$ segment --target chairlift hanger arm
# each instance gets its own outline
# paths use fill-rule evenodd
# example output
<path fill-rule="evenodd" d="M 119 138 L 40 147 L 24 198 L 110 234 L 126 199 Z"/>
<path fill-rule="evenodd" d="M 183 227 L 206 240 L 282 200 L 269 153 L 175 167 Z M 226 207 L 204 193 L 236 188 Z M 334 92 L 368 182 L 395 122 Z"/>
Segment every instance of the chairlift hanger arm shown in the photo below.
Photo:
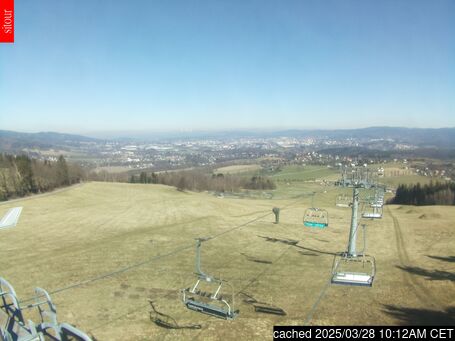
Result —
<path fill-rule="evenodd" d="M 196 311 L 225 319 L 233 319 L 237 314 L 237 312 L 233 310 L 234 304 L 234 291 L 232 285 L 226 281 L 213 277 L 204 273 L 201 269 L 201 260 L 200 251 L 201 245 L 204 240 L 203 238 L 196 238 L 196 275 L 198 279 L 196 283 L 192 288 L 184 289 L 182 291 L 182 295 L 183 301 L 187 308 Z M 231 302 L 232 306 L 219 294 L 224 283 L 232 289 L 232 298 Z M 216 284 L 217 288 L 213 294 L 198 290 L 198 287 L 202 281 L 209 283 L 211 285 Z"/>

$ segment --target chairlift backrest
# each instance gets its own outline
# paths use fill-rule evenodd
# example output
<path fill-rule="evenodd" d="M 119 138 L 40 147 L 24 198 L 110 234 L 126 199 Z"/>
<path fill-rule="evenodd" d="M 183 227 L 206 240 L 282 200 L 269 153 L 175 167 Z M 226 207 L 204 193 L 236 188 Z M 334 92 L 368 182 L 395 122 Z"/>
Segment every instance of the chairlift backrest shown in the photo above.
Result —
<path fill-rule="evenodd" d="M 356 286 L 361 286 L 372 287 L 375 277 L 376 266 L 374 257 L 365 254 L 354 257 L 349 257 L 347 253 L 335 256 L 332 268 L 332 272 L 331 283 L 334 284 Z M 360 263 L 362 271 L 352 271 L 352 269 L 343 269 L 343 265 L 351 265 L 354 263 Z M 365 267 L 369 264 L 369 269 Z"/>
<path fill-rule="evenodd" d="M 38 288 L 35 289 L 35 295 L 34 303 L 21 307 L 17 298 L 13 287 L 4 279 L 0 277 L 0 314 L 6 315 L 13 322 L 10 326 L 14 331 L 13 340 L 36 341 L 40 341 L 49 338 L 53 340 L 66 341 L 91 341 L 91 338 L 77 328 L 65 323 L 59 324 L 57 320 L 57 313 L 56 308 L 49 295 L 44 289 Z M 22 311 L 25 309 L 31 309 L 36 307 L 40 316 L 40 322 L 36 324 L 31 321 L 25 322 Z M 4 335 L 12 334 L 7 329 Z M 6 340 L 10 340 L 5 336 Z"/>
<path fill-rule="evenodd" d="M 24 322 L 21 309 L 14 289 L 10 283 L 4 278 L 0 277 L 0 295 L 1 299 L 0 304 L 0 309 L 4 311 L 7 315 L 16 316 L 22 323 Z"/>
<path fill-rule="evenodd" d="M 326 210 L 312 207 L 313 208 L 309 208 L 305 211 L 304 218 L 304 226 L 324 228 L 328 226 L 329 222 L 328 212 Z"/>
<path fill-rule="evenodd" d="M 62 339 L 62 341 L 92 341 L 92 339 L 87 335 L 83 332 L 77 328 L 67 323 L 61 323 L 59 326 Z"/>

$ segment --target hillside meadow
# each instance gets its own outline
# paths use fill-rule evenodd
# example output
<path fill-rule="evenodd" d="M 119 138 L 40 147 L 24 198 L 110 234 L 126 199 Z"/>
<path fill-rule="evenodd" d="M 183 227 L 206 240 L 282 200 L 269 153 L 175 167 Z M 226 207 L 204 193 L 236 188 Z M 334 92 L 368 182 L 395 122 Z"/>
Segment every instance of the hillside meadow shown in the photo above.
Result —
<path fill-rule="evenodd" d="M 361 221 L 367 225 L 367 252 L 376 258 L 377 273 L 373 288 L 334 286 L 329 283 L 334 253 L 346 250 L 351 209 L 335 207 L 335 198 L 341 192 L 350 192 L 312 180 L 297 185 L 281 183 L 272 199 L 220 197 L 207 193 L 182 192 L 168 186 L 92 182 L 51 194 L 0 204 L 0 216 L 10 207 L 23 206 L 23 211 L 17 227 L 0 231 L 0 275 L 13 284 L 20 299 L 30 298 L 36 286 L 57 292 L 51 296 L 57 306 L 59 320 L 73 324 L 101 340 L 194 340 L 245 339 L 262 340 L 271 337 L 273 325 L 280 324 L 342 325 L 415 324 L 454 323 L 455 291 L 455 207 L 418 207 L 390 205 L 385 208 L 383 219 Z M 202 267 L 205 272 L 227 280 L 234 288 L 235 308 L 241 310 L 238 319 L 226 321 L 187 310 L 180 299 L 180 289 L 194 285 L 194 238 L 216 236 L 202 245 Z M 173 317 L 180 324 L 202 324 L 199 330 L 161 328 L 150 321 L 148 298 L 153 300 L 158 310 Z M 302 221 L 305 210 L 311 206 L 313 192 L 315 206 L 327 209 L 330 215 L 330 226 L 325 229 L 304 228 Z M 286 310 L 287 316 L 269 315 L 255 312 L 248 296 Z M 275 206 L 281 208 L 280 223 L 275 225 L 272 210 Z M 364 248 L 359 235 L 358 250 Z"/>

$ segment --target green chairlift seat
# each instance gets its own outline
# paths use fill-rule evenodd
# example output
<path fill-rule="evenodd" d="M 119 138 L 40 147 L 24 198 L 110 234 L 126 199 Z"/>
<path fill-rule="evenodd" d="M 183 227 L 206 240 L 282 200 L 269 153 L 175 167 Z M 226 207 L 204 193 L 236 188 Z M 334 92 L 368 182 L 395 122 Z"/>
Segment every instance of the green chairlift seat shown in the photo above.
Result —
<path fill-rule="evenodd" d="M 303 221 L 304 225 L 305 226 L 315 228 L 324 228 L 328 227 L 329 223 L 329 217 L 328 213 L 325 209 L 315 208 L 308 208 L 305 212 Z"/>

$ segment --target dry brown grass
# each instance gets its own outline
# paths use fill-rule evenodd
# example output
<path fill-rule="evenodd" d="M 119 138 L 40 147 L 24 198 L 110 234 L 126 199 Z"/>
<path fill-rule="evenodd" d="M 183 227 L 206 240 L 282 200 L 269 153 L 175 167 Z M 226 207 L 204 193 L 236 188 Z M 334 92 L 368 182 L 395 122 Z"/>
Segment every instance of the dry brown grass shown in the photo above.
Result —
<path fill-rule="evenodd" d="M 317 203 L 329 211 L 331 218 L 329 229 L 321 230 L 304 228 L 302 222 L 304 211 L 310 204 L 310 199 L 306 198 L 281 211 L 280 224 L 275 225 L 271 209 L 275 206 L 284 208 L 295 200 L 220 199 L 205 193 L 183 193 L 169 187 L 153 185 L 89 183 L 71 190 L 0 206 L 0 215 L 10 207 L 25 206 L 17 228 L 0 231 L 1 247 L 0 275 L 13 283 L 20 298 L 30 297 L 34 287 L 39 286 L 50 291 L 121 268 L 193 243 L 194 237 L 215 235 L 269 212 L 269 216 L 203 244 L 203 267 L 207 272 L 230 281 L 234 285 L 239 316 L 235 321 L 224 321 L 187 310 L 179 300 L 178 290 L 194 283 L 194 248 L 117 275 L 52 295 L 62 320 L 94 334 L 98 340 L 174 340 L 179 339 L 212 340 L 270 339 L 274 324 L 377 324 L 428 323 L 450 317 L 444 312 L 455 305 L 455 253 L 455 207 L 428 207 L 391 206 L 386 209 L 382 220 L 368 222 L 368 252 L 377 258 L 377 275 L 373 288 L 330 286 L 319 304 L 312 309 L 329 278 L 334 253 L 345 250 L 349 226 L 350 210 L 334 206 L 337 189 L 320 186 Z M 172 316 L 181 324 L 198 323 L 203 324 L 202 330 L 169 330 L 158 327 L 149 320 L 148 298 L 155 300 L 158 309 Z M 255 313 L 252 306 L 244 302 L 242 292 L 253 296 L 259 301 L 269 302 L 287 311 L 287 316 L 281 317 Z M 288 240 L 299 241 L 294 246 Z"/>

